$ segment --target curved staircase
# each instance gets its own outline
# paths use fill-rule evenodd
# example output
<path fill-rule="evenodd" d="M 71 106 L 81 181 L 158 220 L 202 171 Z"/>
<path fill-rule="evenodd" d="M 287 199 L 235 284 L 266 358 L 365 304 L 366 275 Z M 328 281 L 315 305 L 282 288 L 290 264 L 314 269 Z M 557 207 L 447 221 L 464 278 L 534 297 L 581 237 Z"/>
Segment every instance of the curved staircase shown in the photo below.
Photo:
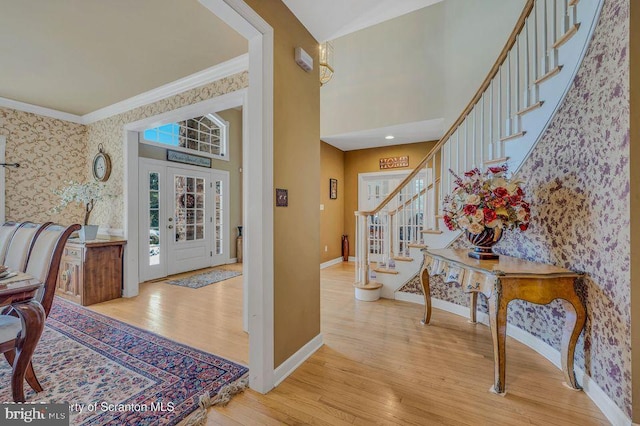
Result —
<path fill-rule="evenodd" d="M 488 75 L 461 115 L 415 169 L 373 211 L 356 211 L 356 299 L 372 301 L 379 297 L 408 299 L 397 293 L 399 289 L 416 278 L 422 261 L 421 247 L 446 248 L 460 235 L 460 231 L 449 231 L 443 223 L 441 209 L 444 196 L 453 190 L 453 179 L 448 169 L 460 174 L 475 167 L 482 168 L 496 164 L 508 164 L 511 171 L 516 172 L 539 140 L 568 92 L 592 37 L 604 0 L 528 0 L 518 21 L 506 44 Z"/>

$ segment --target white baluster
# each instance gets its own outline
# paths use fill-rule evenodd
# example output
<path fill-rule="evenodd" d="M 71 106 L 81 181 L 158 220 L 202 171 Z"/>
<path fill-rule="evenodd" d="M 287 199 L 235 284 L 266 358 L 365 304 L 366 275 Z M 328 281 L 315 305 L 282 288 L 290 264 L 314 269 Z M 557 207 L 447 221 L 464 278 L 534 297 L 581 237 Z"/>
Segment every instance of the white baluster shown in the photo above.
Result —
<path fill-rule="evenodd" d="M 551 1 L 553 5 L 552 18 L 552 41 L 553 41 L 552 45 L 555 44 L 558 39 L 558 31 L 557 5 L 556 0 Z M 552 69 L 558 66 L 557 55 L 557 49 L 552 47 L 550 52 L 551 56 L 551 63 L 552 61 L 551 69 Z"/>
<path fill-rule="evenodd" d="M 495 156 L 494 143 L 494 126 L 495 122 L 494 117 L 494 87 L 495 77 L 490 84 L 489 91 L 490 89 L 489 104 L 489 128 L 488 145 L 489 149 L 488 158 L 490 161 L 498 157 Z"/>
<path fill-rule="evenodd" d="M 485 150 L 486 145 L 485 144 L 485 96 L 486 92 L 482 94 L 480 102 L 481 102 L 480 113 L 480 154 L 478 162 L 478 167 L 484 164 L 486 151 Z"/>
<path fill-rule="evenodd" d="M 548 11 L 547 0 L 543 0 L 543 51 L 544 49 L 542 60 L 543 58 L 542 76 L 546 75 L 550 70 L 549 64 L 550 60 L 550 55 L 548 37 L 548 22 L 549 18 L 548 15 Z"/>

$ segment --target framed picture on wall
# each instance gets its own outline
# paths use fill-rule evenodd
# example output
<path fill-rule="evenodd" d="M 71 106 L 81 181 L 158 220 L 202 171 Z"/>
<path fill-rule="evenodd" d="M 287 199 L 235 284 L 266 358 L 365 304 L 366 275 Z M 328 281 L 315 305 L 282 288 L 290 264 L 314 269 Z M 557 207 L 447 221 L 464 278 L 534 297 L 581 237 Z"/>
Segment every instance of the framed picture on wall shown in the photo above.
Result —
<path fill-rule="evenodd" d="M 330 178 L 330 199 L 337 199 L 337 187 L 338 183 L 337 179 Z"/>

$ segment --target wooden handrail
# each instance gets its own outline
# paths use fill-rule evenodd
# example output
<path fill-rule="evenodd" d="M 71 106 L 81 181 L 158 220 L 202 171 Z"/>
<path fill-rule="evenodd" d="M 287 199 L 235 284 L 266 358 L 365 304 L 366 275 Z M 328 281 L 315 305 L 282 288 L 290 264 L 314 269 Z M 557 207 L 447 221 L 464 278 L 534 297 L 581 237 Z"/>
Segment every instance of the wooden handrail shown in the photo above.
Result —
<path fill-rule="evenodd" d="M 416 167 L 374 210 L 357 212 L 357 216 L 368 216 L 375 215 L 397 195 L 405 185 L 411 181 L 419 172 L 436 154 L 464 121 L 482 97 L 484 93 L 489 87 L 492 81 L 498 73 L 501 67 L 517 40 L 518 35 L 522 32 L 527 19 L 530 15 L 535 5 L 535 0 L 528 0 L 513 30 L 501 52 L 487 76 L 475 94 L 462 113 L 445 134 L 421 161 Z"/>

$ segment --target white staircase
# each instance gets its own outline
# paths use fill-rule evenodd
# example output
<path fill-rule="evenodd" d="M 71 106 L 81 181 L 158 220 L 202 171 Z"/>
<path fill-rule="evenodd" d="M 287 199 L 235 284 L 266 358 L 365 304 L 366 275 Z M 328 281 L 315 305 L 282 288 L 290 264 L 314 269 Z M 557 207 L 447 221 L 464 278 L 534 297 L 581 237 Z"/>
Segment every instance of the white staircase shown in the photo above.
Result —
<path fill-rule="evenodd" d="M 411 174 L 374 210 L 356 212 L 356 297 L 363 300 L 374 300 L 379 296 L 395 299 L 397 290 L 418 274 L 422 259 L 421 247 L 446 248 L 460 235 L 460 231 L 449 231 L 443 223 L 441 209 L 444 196 L 453 190 L 453 179 L 448 169 L 460 174 L 475 167 L 482 169 L 492 165 L 508 163 L 510 171 L 516 172 L 542 135 L 568 92 L 586 51 L 597 22 L 604 0 L 528 0 L 516 25 L 498 59 L 476 94 L 457 120 Z M 379 263 L 369 261 L 374 253 L 383 261 Z M 376 237 L 372 245 L 372 235 Z"/>

